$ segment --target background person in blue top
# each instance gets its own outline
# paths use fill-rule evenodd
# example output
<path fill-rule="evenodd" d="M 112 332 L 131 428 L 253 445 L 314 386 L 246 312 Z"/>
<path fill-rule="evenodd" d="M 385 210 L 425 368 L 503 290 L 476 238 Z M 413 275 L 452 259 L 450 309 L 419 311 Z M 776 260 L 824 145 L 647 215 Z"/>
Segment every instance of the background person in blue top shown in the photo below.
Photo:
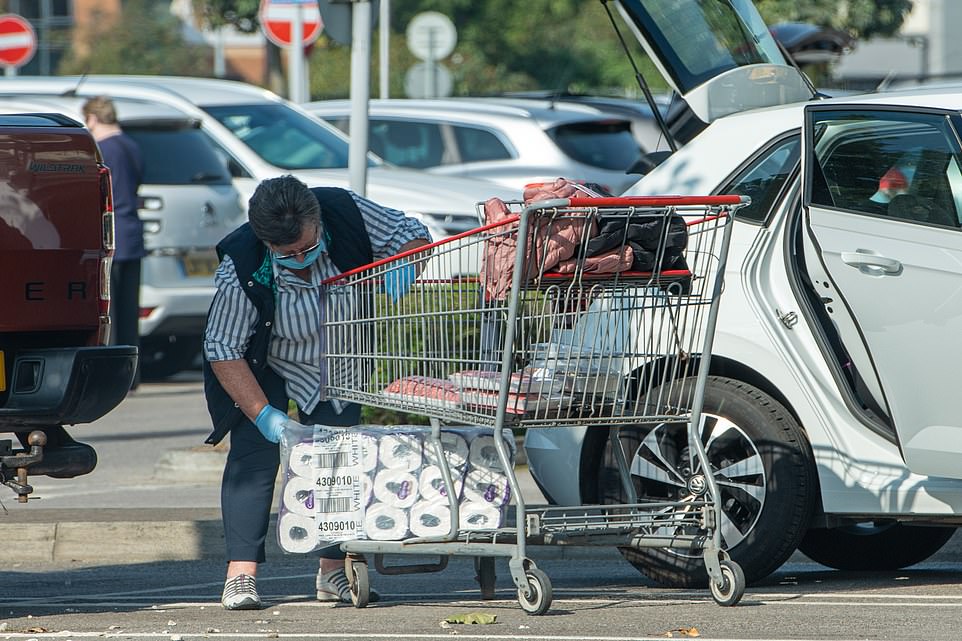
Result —
<path fill-rule="evenodd" d="M 216 292 L 210 309 L 204 344 L 205 394 L 214 429 L 206 441 L 214 445 L 230 432 L 230 447 L 222 483 L 221 502 L 227 552 L 227 572 L 221 603 L 228 609 L 256 609 L 262 607 L 255 583 L 258 564 L 265 561 L 265 541 L 279 462 L 278 443 L 288 421 L 288 398 L 296 403 L 301 424 L 353 426 L 359 423 L 360 405 L 321 399 L 320 285 L 324 279 L 431 242 L 425 225 L 400 211 L 384 207 L 344 189 L 309 188 L 291 175 L 262 181 L 249 201 L 248 221 L 217 244 L 221 263 L 215 275 Z M 322 549 L 315 590 L 320 601 L 351 602 L 350 593 L 338 544 Z M 396 300 L 405 293 L 417 274 L 410 263 L 385 280 L 385 291 Z"/>
<path fill-rule="evenodd" d="M 82 108 L 85 124 L 95 139 L 103 157 L 104 163 L 111 171 L 115 227 L 115 248 L 111 271 L 111 344 L 139 346 L 139 296 L 141 280 L 141 261 L 146 254 L 143 235 L 143 224 L 138 215 L 138 190 L 143 176 L 143 159 L 137 143 L 124 133 L 118 123 L 114 104 L 108 97 L 100 96 L 87 100 Z M 132 390 L 139 386 L 139 368 L 132 384 Z"/>

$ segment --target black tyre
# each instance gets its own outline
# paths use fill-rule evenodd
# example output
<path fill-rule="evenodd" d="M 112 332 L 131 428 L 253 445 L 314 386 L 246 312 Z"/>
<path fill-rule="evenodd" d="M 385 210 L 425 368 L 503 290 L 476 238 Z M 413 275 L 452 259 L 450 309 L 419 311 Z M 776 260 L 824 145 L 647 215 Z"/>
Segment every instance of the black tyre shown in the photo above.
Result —
<path fill-rule="evenodd" d="M 352 577 L 349 581 L 352 602 L 355 608 L 365 608 L 368 604 L 370 600 L 370 581 L 367 563 L 355 560 L 350 566 L 351 576 Z"/>
<path fill-rule="evenodd" d="M 803 431 L 792 415 L 774 399 L 753 386 L 729 378 L 709 377 L 705 393 L 702 436 L 719 490 L 723 515 L 720 529 L 723 547 L 742 570 L 748 583 L 762 579 L 779 567 L 795 550 L 805 532 L 815 502 L 817 479 L 812 452 Z M 686 481 L 701 472 L 688 445 L 686 423 L 622 427 L 621 439 L 638 499 L 679 502 L 692 498 Z M 700 550 L 648 548 L 621 548 L 622 555 L 638 569 L 657 582 L 674 587 L 707 587 L 708 579 Z M 620 481 L 609 441 L 601 461 L 598 490 L 602 503 L 623 503 L 628 500 Z M 665 393 L 669 405 L 689 396 L 696 381 L 688 379 Z M 675 531 L 667 527 L 662 535 Z"/>
<path fill-rule="evenodd" d="M 553 592 L 551 583 L 547 576 L 542 570 L 533 567 L 525 571 L 529 591 L 527 595 L 519 588 L 518 593 L 518 600 L 523 610 L 527 613 L 533 615 L 542 615 L 549 609 L 553 599 Z"/>
<path fill-rule="evenodd" d="M 910 566 L 925 560 L 940 550 L 955 533 L 956 527 L 937 527 L 915 526 L 892 522 L 867 522 L 860 524 L 828 529 L 814 528 L 807 532 L 799 547 L 800 551 L 813 560 L 826 566 L 841 570 L 856 571 L 891 571 Z"/>
<path fill-rule="evenodd" d="M 721 570 L 723 581 L 723 585 L 719 586 L 713 581 L 709 581 L 709 588 L 713 598 L 718 605 L 728 607 L 736 605 L 741 599 L 744 594 L 746 585 L 745 578 L 740 566 L 729 560 L 720 561 Z"/>
<path fill-rule="evenodd" d="M 141 378 L 148 381 L 156 381 L 165 379 L 191 367 L 193 363 L 200 353 L 202 345 L 201 339 L 197 337 L 184 337 L 171 336 L 158 339 L 147 338 L 142 339 L 139 354 L 139 359 Z"/>
<path fill-rule="evenodd" d="M 482 600 L 491 600 L 495 598 L 496 573 L 495 560 L 493 557 L 475 557 L 476 580 L 479 584 Z"/>

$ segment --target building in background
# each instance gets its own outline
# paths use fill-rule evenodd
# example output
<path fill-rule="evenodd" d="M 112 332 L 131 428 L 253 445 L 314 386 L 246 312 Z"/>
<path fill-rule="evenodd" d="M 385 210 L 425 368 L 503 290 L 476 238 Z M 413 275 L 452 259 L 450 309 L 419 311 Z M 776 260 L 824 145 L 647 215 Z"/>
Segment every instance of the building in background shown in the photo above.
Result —
<path fill-rule="evenodd" d="M 266 39 L 259 30 L 254 33 L 243 33 L 230 26 L 215 30 L 202 29 L 193 9 L 191 0 L 171 0 L 170 5 L 170 12 L 180 19 L 184 25 L 185 38 L 194 41 L 201 42 L 213 48 L 215 53 L 215 63 L 214 72 L 216 76 L 244 81 L 255 84 L 263 84 L 266 63 L 265 48 Z"/>
<path fill-rule="evenodd" d="M 0 0 L 0 13 L 18 14 L 30 22 L 37 34 L 37 51 L 32 60 L 17 70 L 19 75 L 56 75 L 62 58 L 72 49 L 82 51 L 86 42 L 84 35 L 96 26 L 102 26 L 105 21 L 117 20 L 123 9 L 123 0 Z M 206 43 L 220 53 L 220 68 L 215 70 L 219 76 L 237 79 L 259 84 L 263 81 L 265 64 L 265 39 L 261 33 L 243 34 L 229 27 L 215 32 L 200 30 L 193 14 L 190 0 L 153 0 L 159 4 L 169 5 L 171 13 L 184 23 L 184 36 L 187 41 Z"/>
<path fill-rule="evenodd" d="M 962 80 L 962 39 L 958 36 L 962 28 L 962 3 L 958 0 L 913 0 L 913 7 L 897 37 L 860 41 L 854 51 L 841 59 L 834 69 L 834 76 L 839 86 L 852 89 L 873 89 L 880 86 L 893 86 L 933 79 Z"/>

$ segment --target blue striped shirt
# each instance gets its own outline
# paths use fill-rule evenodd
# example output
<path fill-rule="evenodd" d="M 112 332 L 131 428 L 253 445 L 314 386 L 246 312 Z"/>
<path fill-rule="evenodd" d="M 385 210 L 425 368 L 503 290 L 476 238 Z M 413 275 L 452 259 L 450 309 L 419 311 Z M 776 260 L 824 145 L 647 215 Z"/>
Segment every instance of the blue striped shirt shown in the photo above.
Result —
<path fill-rule="evenodd" d="M 285 380 L 288 394 L 305 414 L 312 412 L 321 400 L 320 377 L 321 344 L 320 327 L 320 283 L 340 273 L 325 251 L 311 267 L 308 281 L 272 262 L 276 287 L 275 302 L 276 310 L 267 363 Z M 238 360 L 243 358 L 257 321 L 256 308 L 244 293 L 230 257 L 225 257 L 216 271 L 214 279 L 216 290 L 212 303 L 204 343 L 205 354 L 210 361 Z M 430 234 L 422 223 L 398 210 L 381 206 L 352 192 L 352 197 L 359 208 L 371 243 L 375 260 L 396 255 L 405 243 L 421 238 L 430 240 Z"/>

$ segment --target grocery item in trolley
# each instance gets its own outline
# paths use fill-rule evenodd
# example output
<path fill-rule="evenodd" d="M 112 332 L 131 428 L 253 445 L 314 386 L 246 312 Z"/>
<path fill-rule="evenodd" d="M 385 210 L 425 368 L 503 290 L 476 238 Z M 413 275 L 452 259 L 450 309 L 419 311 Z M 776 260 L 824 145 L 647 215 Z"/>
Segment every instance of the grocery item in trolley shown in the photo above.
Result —
<path fill-rule="evenodd" d="M 688 229 L 684 219 L 676 214 L 669 217 L 627 217 L 622 214 L 594 216 L 586 209 L 574 209 L 560 215 L 535 218 L 523 262 L 523 281 L 531 281 L 550 271 L 559 274 L 615 274 L 628 271 L 645 272 L 688 269 L 683 251 L 687 248 Z M 509 235 L 495 235 L 485 244 L 482 271 L 486 295 L 491 300 L 502 300 L 508 295 L 518 250 L 516 237 Z M 540 201 L 578 197 L 596 198 L 602 195 L 560 177 L 554 184 L 536 184 L 525 190 L 523 200 L 526 205 Z M 506 202 L 492 197 L 483 204 L 485 224 L 502 223 L 513 215 Z"/>
<path fill-rule="evenodd" d="M 440 461 L 430 440 L 430 429 L 419 426 L 357 426 L 349 429 L 320 426 L 289 426 L 281 442 L 281 458 L 284 476 L 278 525 L 278 541 L 284 551 L 302 554 L 336 542 L 354 540 L 400 541 L 414 537 L 444 536 L 451 530 L 451 510 L 441 467 L 447 465 L 451 475 L 454 496 L 459 506 L 459 530 L 492 530 L 504 525 L 504 512 L 511 498 L 507 473 L 499 458 L 490 427 L 445 428 L 440 435 L 445 461 Z M 515 446 L 512 438 L 503 439 L 513 465 Z"/>

